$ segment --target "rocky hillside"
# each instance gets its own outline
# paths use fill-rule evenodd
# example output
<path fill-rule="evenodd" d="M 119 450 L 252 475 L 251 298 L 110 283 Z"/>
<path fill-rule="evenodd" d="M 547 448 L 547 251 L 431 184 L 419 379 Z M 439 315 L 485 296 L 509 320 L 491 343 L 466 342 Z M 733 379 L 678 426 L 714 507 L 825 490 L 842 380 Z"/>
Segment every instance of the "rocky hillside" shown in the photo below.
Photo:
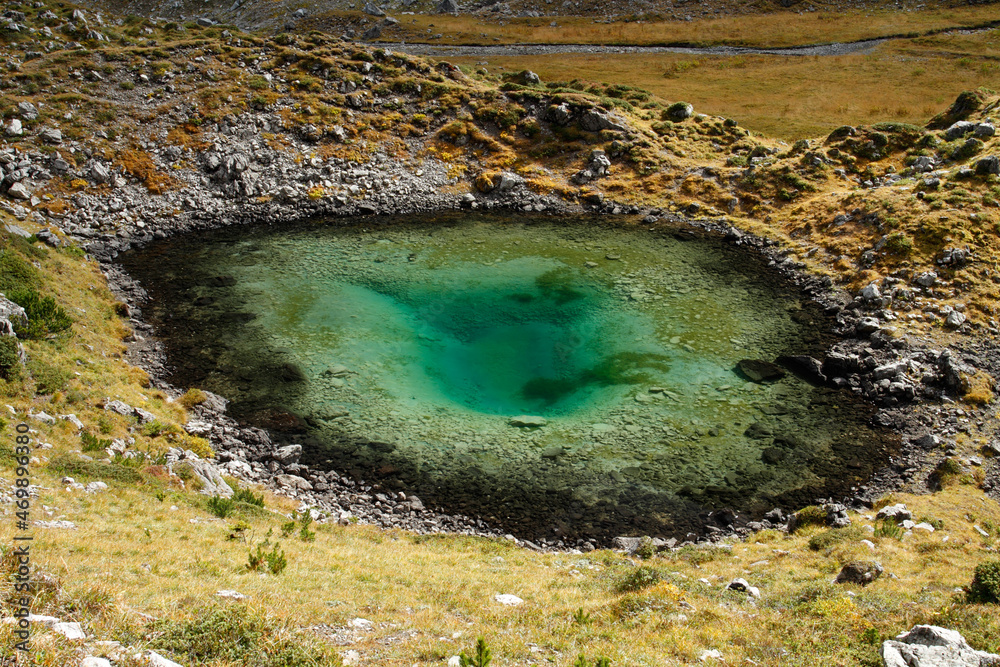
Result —
<path fill-rule="evenodd" d="M 497 76 L 308 32 L 264 37 L 213 23 L 102 15 L 68 5 L 13 4 L 3 13 L 0 186 L 3 247 L 0 253 L 0 387 L 8 414 L 0 424 L 4 533 L 33 532 L 35 653 L 10 664 L 161 664 L 148 650 L 186 664 L 446 664 L 483 634 L 500 664 L 591 664 L 603 655 L 616 664 L 688 664 L 718 659 L 749 664 L 879 664 L 883 643 L 920 622 L 957 627 L 975 649 L 1000 650 L 995 568 L 973 573 L 997 549 L 995 406 L 1000 158 L 995 94 L 970 91 L 922 127 L 892 123 L 844 129 L 789 145 L 749 133 L 735 120 L 701 115 L 691 105 L 623 85 L 544 81 L 528 71 Z M 605 213 L 614 224 L 656 226 L 667 219 L 695 223 L 759 248 L 836 316 L 842 341 L 822 359 L 789 359 L 795 371 L 866 397 L 880 406 L 879 420 L 901 432 L 902 454 L 870 485 L 847 498 L 753 522 L 726 514 L 710 540 L 686 545 L 629 537 L 607 545 L 507 538 L 476 518 L 455 517 L 332 471 L 303 467 L 295 449 L 275 449 L 266 433 L 228 420 L 222 398 L 162 382 L 163 351 L 141 316 L 145 293 L 112 263 L 119 252 L 170 234 L 221 225 L 462 208 Z M 7 589 L 0 643 L 12 646 L 20 601 Z M 923 651 L 929 631 L 918 631 L 887 647 L 901 656 Z M 17 513 L 19 468 L 31 473 L 28 520 Z M 27 464 L 13 447 L 18 423 L 27 425 L 31 449 Z M 18 560 L 5 539 L 3 565 L 16 579 Z"/>

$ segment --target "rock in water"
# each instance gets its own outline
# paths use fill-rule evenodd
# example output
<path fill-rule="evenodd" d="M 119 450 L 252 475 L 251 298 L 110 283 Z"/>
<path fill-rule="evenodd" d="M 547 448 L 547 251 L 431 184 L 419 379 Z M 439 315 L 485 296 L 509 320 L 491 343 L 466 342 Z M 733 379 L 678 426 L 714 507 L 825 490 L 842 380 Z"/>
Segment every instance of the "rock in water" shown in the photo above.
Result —
<path fill-rule="evenodd" d="M 548 423 L 545 417 L 522 415 L 511 418 L 509 422 L 511 426 L 520 427 L 533 427 L 535 428 L 544 426 Z"/>
<path fill-rule="evenodd" d="M 744 359 L 737 362 L 737 368 L 739 372 L 750 380 L 759 383 L 775 381 L 785 377 L 786 373 L 781 367 L 773 363 L 761 360 L 756 360 Z"/>

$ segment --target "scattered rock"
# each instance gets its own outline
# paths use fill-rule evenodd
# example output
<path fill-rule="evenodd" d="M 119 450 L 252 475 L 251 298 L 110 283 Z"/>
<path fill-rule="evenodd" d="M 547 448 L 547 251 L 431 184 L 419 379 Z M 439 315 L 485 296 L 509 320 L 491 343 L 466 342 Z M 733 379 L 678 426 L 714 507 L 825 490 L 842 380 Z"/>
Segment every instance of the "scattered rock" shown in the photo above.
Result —
<path fill-rule="evenodd" d="M 727 584 L 724 590 L 731 590 L 746 593 L 755 598 L 759 598 L 760 594 L 759 589 L 750 585 L 744 578 L 736 578 Z"/>
<path fill-rule="evenodd" d="M 945 319 L 945 325 L 950 328 L 959 328 L 966 322 L 966 315 L 958 311 L 954 310 L 949 313 Z"/>
<path fill-rule="evenodd" d="M 298 463 L 302 453 L 302 446 L 295 444 L 282 447 L 275 451 L 273 455 L 273 459 L 283 466 Z"/>
<path fill-rule="evenodd" d="M 217 597 L 219 597 L 237 600 L 241 600 L 246 598 L 246 596 L 234 590 L 219 590 L 216 594 Z"/>
<path fill-rule="evenodd" d="M 275 477 L 275 482 L 279 485 L 277 486 L 307 491 L 313 488 L 310 482 L 299 476 L 286 474 L 280 474 Z"/>
<path fill-rule="evenodd" d="M 523 604 L 524 600 L 515 595 L 509 594 L 496 594 L 493 599 L 499 603 L 506 606 L 518 606 Z"/>
<path fill-rule="evenodd" d="M 880 577 L 884 570 L 880 563 L 873 561 L 852 561 L 844 566 L 835 579 L 835 583 L 842 584 L 858 584 L 864 586 L 868 585 Z"/>
<path fill-rule="evenodd" d="M 112 667 L 111 663 L 107 659 L 91 656 L 87 656 L 80 663 L 80 667 Z"/>
<path fill-rule="evenodd" d="M 906 508 L 905 504 L 897 504 L 884 507 L 877 512 L 876 516 L 876 520 L 889 520 L 899 522 L 906 520 L 912 519 L 912 512 Z"/>
<path fill-rule="evenodd" d="M 144 654 L 136 654 L 136 658 L 140 659 L 144 657 L 150 667 L 183 667 L 183 666 L 166 658 L 151 650 L 147 650 Z"/>
<path fill-rule="evenodd" d="M 62 635 L 68 640 L 81 640 L 86 639 L 86 635 L 79 622 L 58 622 L 51 626 L 52 631 Z"/>

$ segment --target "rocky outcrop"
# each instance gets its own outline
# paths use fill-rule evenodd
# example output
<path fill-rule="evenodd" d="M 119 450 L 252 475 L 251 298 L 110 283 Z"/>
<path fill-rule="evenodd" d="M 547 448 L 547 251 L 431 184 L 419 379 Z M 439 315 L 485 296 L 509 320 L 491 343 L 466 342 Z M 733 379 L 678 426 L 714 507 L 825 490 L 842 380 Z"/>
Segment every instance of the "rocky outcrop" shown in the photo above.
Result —
<path fill-rule="evenodd" d="M 885 667 L 990 667 L 1000 665 L 1000 656 L 973 649 L 958 632 L 936 626 L 926 625 L 916 625 L 908 632 L 900 634 L 893 640 L 885 641 L 882 646 L 882 656 Z"/>

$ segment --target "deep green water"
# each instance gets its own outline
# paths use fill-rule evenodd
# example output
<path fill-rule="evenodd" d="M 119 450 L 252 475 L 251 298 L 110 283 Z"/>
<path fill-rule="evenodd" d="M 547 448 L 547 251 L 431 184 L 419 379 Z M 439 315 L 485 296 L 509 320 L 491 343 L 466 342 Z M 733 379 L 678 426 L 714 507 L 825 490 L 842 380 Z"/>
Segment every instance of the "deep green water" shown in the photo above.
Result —
<path fill-rule="evenodd" d="M 707 511 L 727 506 L 752 513 L 845 492 L 886 458 L 889 441 L 866 425 L 871 411 L 848 394 L 813 386 L 791 375 L 770 385 L 750 383 L 734 370 L 740 358 L 773 360 L 781 354 L 820 354 L 828 343 L 826 317 L 750 253 L 680 230 L 655 232 L 604 229 L 591 220 L 498 219 L 453 216 L 442 220 L 391 220 L 218 231 L 164 242 L 122 258 L 126 267 L 152 294 L 146 316 L 166 340 L 175 383 L 200 386 L 231 398 L 233 414 L 306 446 L 310 460 L 395 489 L 415 492 L 430 503 L 488 518 L 524 535 L 682 534 L 701 528 Z M 510 418 L 521 415 L 542 416 L 549 422 L 539 429 L 511 426 Z"/>

